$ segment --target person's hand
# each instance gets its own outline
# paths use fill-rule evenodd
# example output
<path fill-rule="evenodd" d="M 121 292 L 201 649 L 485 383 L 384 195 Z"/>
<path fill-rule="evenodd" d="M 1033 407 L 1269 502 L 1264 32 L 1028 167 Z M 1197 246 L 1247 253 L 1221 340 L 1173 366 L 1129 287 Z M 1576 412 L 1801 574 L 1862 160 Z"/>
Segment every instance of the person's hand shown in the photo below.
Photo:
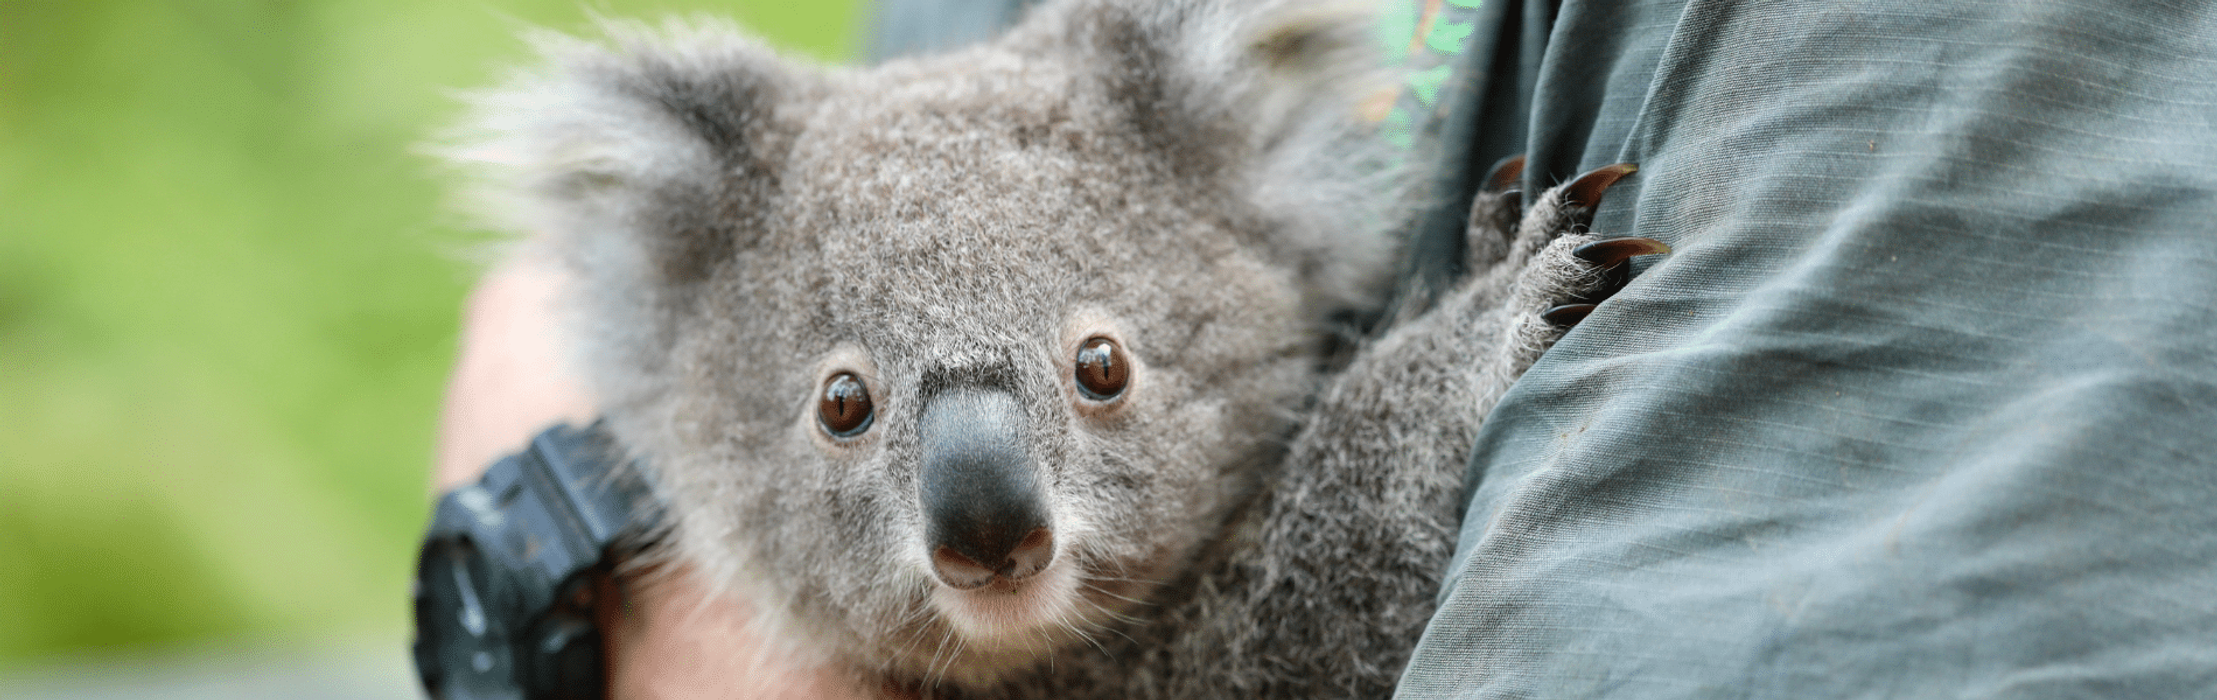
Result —
<path fill-rule="evenodd" d="M 611 697 L 621 700 L 641 699 L 744 698 L 755 700 L 823 700 L 872 697 L 826 668 L 800 666 L 789 655 L 781 654 L 750 625 L 752 611 L 742 602 L 712 595 L 686 571 L 656 572 L 622 581 L 624 606 L 603 606 L 602 626 L 609 656 Z"/>
<path fill-rule="evenodd" d="M 477 480 L 495 459 L 521 448 L 536 433 L 557 421 L 583 425 L 594 418 L 593 402 L 567 364 L 552 306 L 565 280 L 552 264 L 519 256 L 496 268 L 478 285 L 467 302 L 458 359 L 441 417 L 435 486 L 442 491 Z M 750 626 L 751 612 L 743 603 L 714 595 L 685 571 L 668 569 L 604 584 L 601 625 L 609 669 L 610 697 L 621 700 L 703 698 L 803 699 L 862 698 L 871 696 L 827 669 L 799 665 Z"/>

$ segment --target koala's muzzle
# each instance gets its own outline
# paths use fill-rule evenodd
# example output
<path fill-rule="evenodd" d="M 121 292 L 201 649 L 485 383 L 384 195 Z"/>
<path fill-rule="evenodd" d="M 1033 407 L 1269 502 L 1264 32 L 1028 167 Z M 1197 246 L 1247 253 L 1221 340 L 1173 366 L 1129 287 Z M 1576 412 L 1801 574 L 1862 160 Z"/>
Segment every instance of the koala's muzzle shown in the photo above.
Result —
<path fill-rule="evenodd" d="M 921 461 L 919 492 L 934 571 L 943 583 L 958 589 L 1013 585 L 1043 570 L 1053 558 L 1053 537 L 1036 471 L 1027 449 L 1021 405 L 1006 391 L 957 388 L 938 395 L 926 402 L 920 417 Z"/>

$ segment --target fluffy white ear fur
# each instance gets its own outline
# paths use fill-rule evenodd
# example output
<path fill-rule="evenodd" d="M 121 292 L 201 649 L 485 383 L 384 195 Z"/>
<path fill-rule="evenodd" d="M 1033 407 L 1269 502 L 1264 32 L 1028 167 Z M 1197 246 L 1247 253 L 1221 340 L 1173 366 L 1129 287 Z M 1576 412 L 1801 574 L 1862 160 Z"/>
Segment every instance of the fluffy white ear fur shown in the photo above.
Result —
<path fill-rule="evenodd" d="M 818 80 L 814 67 L 786 61 L 724 20 L 669 20 L 660 27 L 602 19 L 600 42 L 540 30 L 527 35 L 540 60 L 512 73 L 500 87 L 467 94 L 469 115 L 435 152 L 467 173 L 466 204 L 490 226 L 514 234 L 521 246 L 548 251 L 578 278 L 566 306 L 570 331 L 605 409 L 660 390 L 675 311 L 720 258 L 761 230 L 762 198 L 775 184 L 792 127 L 779 125 L 780 111 Z"/>
<path fill-rule="evenodd" d="M 629 240 L 646 256 L 697 253 L 716 242 L 700 239 L 731 235 L 730 222 L 671 220 L 670 204 L 716 204 L 746 193 L 745 180 L 772 176 L 769 132 L 781 99 L 811 74 L 793 67 L 727 22 L 705 18 L 686 21 L 670 20 L 658 30 L 639 23 L 602 20 L 605 44 L 543 30 L 526 35 L 541 61 L 510 76 L 502 87 L 468 94 L 471 113 L 438 153 L 474 175 L 473 204 L 496 227 L 529 235 L 560 237 L 560 247 L 600 255 L 617 232 L 677 237 L 675 241 Z M 679 261 L 640 259 L 639 264 L 676 267 L 663 272 L 685 272 Z M 737 192 L 716 191 L 738 185 Z"/>
<path fill-rule="evenodd" d="M 544 30 L 528 36 L 542 60 L 513 74 L 501 88 L 469 94 L 472 112 L 439 154 L 473 173 L 472 205 L 492 226 L 551 240 L 585 271 L 676 283 L 703 272 L 701 259 L 745 242 L 746 222 L 702 218 L 754 210 L 741 201 L 779 165 L 777 108 L 821 86 L 815 68 L 780 58 L 726 21 L 699 18 L 653 26 L 619 21 L 599 22 L 605 41 L 587 41 Z M 1229 173 L 1271 222 L 1279 252 L 1301 265 L 1322 308 L 1373 308 L 1381 300 L 1399 247 L 1392 238 L 1411 206 L 1408 175 L 1358 112 L 1360 105 L 1399 84 L 1378 58 L 1369 29 L 1370 3 L 1341 0 L 1069 0 L 1044 4 L 1003 42 L 1029 54 L 1095 61 L 1104 73 L 1123 70 L 1148 83 L 1161 108 L 1182 113 L 1155 128 L 1195 130 L 1231 148 Z"/>
<path fill-rule="evenodd" d="M 1322 304 L 1335 308 L 1372 308 L 1387 287 L 1400 247 L 1393 238 L 1414 208 L 1412 179 L 1396 153 L 1378 139 L 1373 122 L 1361 115 L 1363 104 L 1398 89 L 1398 74 L 1386 67 L 1371 29 L 1376 3 L 1347 0 L 1100 0 L 1089 4 L 1120 5 L 1135 16 L 1149 49 L 1158 53 L 1164 100 L 1187 112 L 1193 124 L 1230 126 L 1209 131 L 1244 141 L 1231 175 L 1243 180 L 1254 203 L 1273 220 L 1277 246 L 1300 259 Z M 1073 13 L 1088 13 L 1087 1 L 1067 3 Z M 1130 54 L 1132 46 L 1112 44 L 1113 50 Z"/>

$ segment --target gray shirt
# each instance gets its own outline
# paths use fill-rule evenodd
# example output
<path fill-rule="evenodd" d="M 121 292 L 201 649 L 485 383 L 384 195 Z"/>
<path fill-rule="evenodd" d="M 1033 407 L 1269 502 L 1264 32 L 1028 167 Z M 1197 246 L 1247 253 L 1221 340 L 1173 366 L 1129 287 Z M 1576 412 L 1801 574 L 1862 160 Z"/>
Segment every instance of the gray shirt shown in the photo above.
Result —
<path fill-rule="evenodd" d="M 1692 2 L 1510 2 L 1450 2 L 1476 25 L 1457 59 L 1472 132 L 1520 134 L 1508 146 L 1467 138 L 1474 162 L 1522 149 L 1532 156 L 1526 192 L 1607 162 L 1636 161 L 1641 173 L 1610 192 L 1594 224 L 1602 233 L 1654 237 L 1675 246 L 1541 359 L 1489 418 L 1471 463 L 1471 501 L 1440 609 L 1404 678 L 1404 697 L 1750 698 L 1941 697 L 2217 697 L 2217 13 L 2206 2 Z"/>

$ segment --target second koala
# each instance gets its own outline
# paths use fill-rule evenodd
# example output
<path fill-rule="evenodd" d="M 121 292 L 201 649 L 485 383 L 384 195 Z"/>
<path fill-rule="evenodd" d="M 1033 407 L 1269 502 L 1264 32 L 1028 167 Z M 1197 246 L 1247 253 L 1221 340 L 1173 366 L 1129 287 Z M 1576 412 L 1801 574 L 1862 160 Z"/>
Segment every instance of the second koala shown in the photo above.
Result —
<path fill-rule="evenodd" d="M 1398 251 L 1389 234 L 1412 203 L 1356 108 L 1381 86 L 1366 24 L 1339 5 L 1296 2 L 1071 0 L 1044 5 L 1006 37 L 985 46 L 858 71 L 792 65 L 724 28 L 612 26 L 608 44 L 545 38 L 546 65 L 485 96 L 457 159 L 478 169 L 505 226 L 542 235 L 579 282 L 569 299 L 584 368 L 615 436 L 648 467 L 672 514 L 668 551 L 759 611 L 765 631 L 835 663 L 866 685 L 948 697 L 1384 697 L 1428 617 L 1454 541 L 1464 460 L 1485 411 L 1573 317 L 1617 280 L 1603 271 L 1661 247 L 1651 241 L 1601 241 L 1575 230 L 1602 190 L 1629 169 L 1608 169 L 1542 195 L 1520 219 L 1517 195 L 1482 195 L 1473 215 L 1470 278 L 1341 362 L 1339 319 L 1380 312 Z"/>

